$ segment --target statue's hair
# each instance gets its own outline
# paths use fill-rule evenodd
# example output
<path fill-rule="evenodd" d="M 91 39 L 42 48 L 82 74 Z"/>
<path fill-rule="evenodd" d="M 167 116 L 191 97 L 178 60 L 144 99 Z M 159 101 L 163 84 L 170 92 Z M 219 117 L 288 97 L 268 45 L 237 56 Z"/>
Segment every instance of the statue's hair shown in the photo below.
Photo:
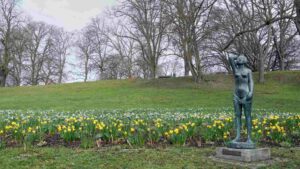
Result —
<path fill-rule="evenodd" d="M 237 59 L 238 59 L 238 61 L 242 64 L 247 64 L 248 62 L 247 58 L 243 55 L 239 55 Z"/>

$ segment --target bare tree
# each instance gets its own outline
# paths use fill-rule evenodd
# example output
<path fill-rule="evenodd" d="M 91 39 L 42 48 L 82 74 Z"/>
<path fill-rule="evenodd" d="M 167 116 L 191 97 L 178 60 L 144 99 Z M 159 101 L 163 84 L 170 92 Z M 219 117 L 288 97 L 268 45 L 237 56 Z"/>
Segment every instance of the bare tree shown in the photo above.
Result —
<path fill-rule="evenodd" d="M 198 51 L 201 50 L 201 46 L 205 40 L 209 35 L 209 27 L 208 22 L 210 19 L 210 14 L 214 4 L 215 4 L 216 0 L 189 0 L 187 1 L 183 0 L 169 1 L 165 0 L 169 9 L 165 12 L 168 13 L 168 17 L 172 20 L 173 26 L 173 31 L 176 36 L 175 43 L 180 46 L 180 51 L 182 51 L 183 57 L 185 64 L 185 75 L 188 75 L 189 71 L 191 71 L 193 77 L 196 82 L 200 82 L 202 80 L 203 54 Z"/>
<path fill-rule="evenodd" d="M 63 78 L 66 77 L 65 70 L 67 56 L 70 54 L 70 50 L 72 46 L 72 40 L 73 34 L 65 31 L 61 28 L 56 28 L 54 29 L 53 30 L 53 52 L 52 56 L 54 56 L 54 63 L 58 78 L 57 82 L 60 83 L 62 83 Z"/>
<path fill-rule="evenodd" d="M 13 85 L 20 86 L 22 82 L 23 78 L 22 77 L 24 73 L 24 64 L 26 61 L 28 55 L 27 48 L 29 40 L 24 31 L 24 28 L 22 27 L 19 28 L 14 30 L 13 34 L 13 38 L 12 55 L 13 56 L 10 71 L 10 76 L 12 77 Z"/>
<path fill-rule="evenodd" d="M 137 47 L 137 43 L 134 39 L 130 38 L 126 38 L 130 35 L 126 35 L 127 31 L 126 33 L 124 26 L 116 26 L 118 27 L 111 28 L 111 35 L 113 36 L 109 36 L 111 47 L 114 51 L 120 58 L 122 62 L 121 73 L 125 78 L 131 78 L 135 76 L 137 76 L 135 69 L 136 65 Z"/>
<path fill-rule="evenodd" d="M 225 48 L 229 52 L 246 55 L 249 61 L 249 67 L 254 71 L 259 71 L 259 82 L 264 82 L 264 72 L 270 66 L 266 64 L 267 59 L 269 62 L 272 55 L 272 46 L 275 41 L 273 40 L 276 33 L 275 32 L 274 25 L 281 22 L 281 26 L 286 25 L 285 30 L 292 28 L 290 23 L 293 15 L 293 6 L 291 2 L 292 1 L 280 2 L 273 0 L 266 0 L 262 1 L 258 0 L 254 0 L 248 1 L 244 0 L 240 1 L 232 0 L 224 0 L 224 5 L 220 5 L 217 12 L 221 12 L 225 17 L 217 17 L 217 20 L 221 21 L 221 25 L 214 23 L 218 30 L 218 36 L 214 36 L 216 44 L 214 46 L 214 51 L 218 52 L 220 60 L 225 63 L 223 65 L 227 66 L 227 62 L 222 54 Z M 290 34 L 285 31 L 283 34 Z M 233 48 L 228 48 L 231 44 Z M 222 6 L 226 7 L 224 11 Z M 280 6 L 279 10 L 276 6 Z M 294 39 L 291 36 L 290 40 Z M 224 39 L 226 39 L 224 44 Z"/>
<path fill-rule="evenodd" d="M 48 57 L 50 56 L 46 57 L 45 57 L 43 62 L 42 69 L 41 69 L 39 82 L 43 82 L 46 86 L 47 85 L 55 83 L 56 80 L 55 80 L 57 76 L 57 68 L 55 64 L 55 58 L 53 57 Z"/>
<path fill-rule="evenodd" d="M 18 18 L 17 8 L 16 6 L 17 0 L 0 0 L 0 42 L 3 49 L 2 55 L 1 53 L 0 57 L 0 86 L 4 87 L 6 83 L 6 79 L 9 73 L 9 63 L 11 62 L 12 58 L 11 53 L 13 40 L 12 37 L 12 32 L 14 28 L 18 25 Z"/>
<path fill-rule="evenodd" d="M 77 41 L 76 40 L 75 45 L 77 48 L 77 52 L 79 59 L 83 62 L 84 68 L 84 82 L 86 82 L 88 77 L 88 74 L 91 70 L 91 59 L 93 52 L 92 34 L 91 33 L 88 29 L 88 27 L 87 27 L 79 33 Z"/>
<path fill-rule="evenodd" d="M 275 62 L 272 67 L 273 71 L 278 62 L 278 65 L 280 70 L 284 70 L 288 67 L 285 66 L 288 61 L 290 51 L 288 50 L 290 46 L 294 45 L 292 44 L 293 40 L 297 34 L 297 30 L 292 26 L 294 26 L 293 21 L 292 19 L 283 19 L 272 25 L 271 26 L 272 30 L 273 40 L 275 52 Z M 277 14 L 281 17 L 287 13 L 289 13 L 293 14 L 294 10 L 294 5 L 292 1 L 290 0 L 286 0 L 288 1 L 279 1 L 277 2 L 273 5 L 276 10 L 280 14 Z"/>
<path fill-rule="evenodd" d="M 109 32 L 106 25 L 105 24 L 105 20 L 99 17 L 96 17 L 91 20 L 91 23 L 87 26 L 91 39 L 90 38 L 92 45 L 92 53 L 91 58 L 92 64 L 91 66 L 97 70 L 98 70 L 100 77 L 100 79 L 105 79 L 104 72 L 106 71 L 105 64 L 108 58 L 109 48 L 109 38 L 110 38 L 108 34 Z"/>
<path fill-rule="evenodd" d="M 132 0 L 123 0 L 120 7 L 116 10 L 116 14 L 123 17 L 130 22 L 125 27 L 129 34 L 128 38 L 135 40 L 138 44 L 142 52 L 141 56 L 148 66 L 150 71 L 150 77 L 155 79 L 157 69 L 158 61 L 164 50 L 165 50 L 164 43 L 163 43 L 167 27 L 169 23 L 168 20 L 164 19 L 163 11 L 164 5 L 160 0 L 142 0 L 138 1 Z"/>
<path fill-rule="evenodd" d="M 265 70 L 265 66 L 266 56 L 270 50 L 271 33 L 270 26 L 269 24 L 266 29 L 261 29 L 253 32 L 249 32 L 248 35 L 253 35 L 254 39 L 258 42 L 255 43 L 258 45 L 253 45 L 257 47 L 252 48 L 252 53 L 257 56 L 256 57 L 258 61 L 257 64 L 259 75 L 259 82 L 262 83 L 265 81 L 264 74 Z M 252 11 L 254 14 L 254 18 L 257 18 L 257 20 L 262 21 L 266 21 L 273 17 L 271 5 L 272 5 L 272 0 L 262 1 L 262 3 L 259 1 L 255 0 L 251 0 Z M 251 28 L 253 28 L 258 24 L 260 24 L 257 22 L 253 24 L 252 24 Z"/>
<path fill-rule="evenodd" d="M 27 79 L 27 83 L 31 84 L 32 85 L 38 85 L 41 80 L 46 76 L 42 74 L 43 72 L 43 67 L 46 60 L 49 60 L 50 50 L 52 45 L 51 32 L 51 26 L 44 24 L 46 23 L 40 22 L 31 22 L 27 24 L 26 29 L 26 33 L 30 40 L 27 46 L 27 49 L 29 53 L 29 59 L 28 63 L 26 67 L 27 68 L 29 72 L 29 76 Z"/>

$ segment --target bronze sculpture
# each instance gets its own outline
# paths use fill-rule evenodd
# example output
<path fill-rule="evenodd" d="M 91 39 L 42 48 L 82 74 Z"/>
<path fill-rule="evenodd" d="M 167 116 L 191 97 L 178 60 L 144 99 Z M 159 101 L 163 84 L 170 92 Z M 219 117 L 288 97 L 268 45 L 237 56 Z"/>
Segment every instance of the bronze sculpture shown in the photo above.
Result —
<path fill-rule="evenodd" d="M 235 121 L 236 131 L 236 135 L 235 139 L 230 142 L 229 141 L 228 147 L 231 148 L 252 149 L 255 148 L 255 145 L 251 139 L 252 120 L 251 115 L 252 108 L 253 88 L 254 87 L 252 75 L 252 71 L 246 66 L 247 62 L 248 62 L 246 57 L 242 55 L 237 56 L 235 55 L 231 55 L 226 59 L 228 59 L 230 64 L 232 68 L 233 75 L 235 80 L 234 100 Z M 247 131 L 247 141 L 245 142 L 241 142 L 241 137 L 242 119 L 241 121 L 242 113 L 244 111 L 246 121 Z"/>

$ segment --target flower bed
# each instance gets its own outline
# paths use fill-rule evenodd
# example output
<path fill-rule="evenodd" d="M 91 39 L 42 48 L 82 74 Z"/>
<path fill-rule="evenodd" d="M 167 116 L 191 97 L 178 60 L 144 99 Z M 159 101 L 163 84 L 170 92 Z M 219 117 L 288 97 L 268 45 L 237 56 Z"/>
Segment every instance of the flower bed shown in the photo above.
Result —
<path fill-rule="evenodd" d="M 82 111 L 73 113 L 65 112 L 56 112 L 52 111 L 46 112 L 42 112 L 0 111 L 0 147 L 24 145 L 67 145 L 80 146 L 84 148 L 117 144 L 140 145 L 174 144 L 183 145 L 196 145 L 198 146 L 208 144 L 223 144 L 234 138 L 233 115 L 232 111 L 220 111 L 216 113 L 208 113 L 204 110 L 183 110 L 179 111 L 157 110 L 141 110 L 121 111 L 117 110 L 113 111 Z M 263 112 L 259 113 L 253 113 L 252 125 L 253 123 L 252 136 L 256 142 L 280 145 L 284 144 L 295 145 L 299 145 L 300 135 L 300 115 L 291 113 L 274 113 Z M 245 127 L 243 127 L 243 132 L 245 136 Z"/>

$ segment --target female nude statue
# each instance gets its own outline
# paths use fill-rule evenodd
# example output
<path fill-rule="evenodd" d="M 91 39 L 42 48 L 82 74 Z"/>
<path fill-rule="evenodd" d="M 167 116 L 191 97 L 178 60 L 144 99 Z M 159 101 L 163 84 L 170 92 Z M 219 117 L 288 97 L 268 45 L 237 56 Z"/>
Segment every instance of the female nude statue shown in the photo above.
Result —
<path fill-rule="evenodd" d="M 235 81 L 234 100 L 233 98 L 234 103 L 235 119 L 236 131 L 236 135 L 235 139 L 230 142 L 232 143 L 228 145 L 232 147 L 231 148 L 254 148 L 254 144 L 251 139 L 252 120 L 251 115 L 252 104 L 253 90 L 253 85 L 254 87 L 252 76 L 252 72 L 247 66 L 246 68 L 247 61 L 246 57 L 242 55 L 238 56 L 234 55 L 230 55 L 228 58 L 230 65 L 231 65 Z M 241 136 L 240 136 L 242 124 L 241 120 L 242 112 L 243 110 L 246 118 L 247 133 L 247 137 L 246 146 L 244 147 L 242 145 L 238 145 L 238 144 L 241 140 Z"/>

